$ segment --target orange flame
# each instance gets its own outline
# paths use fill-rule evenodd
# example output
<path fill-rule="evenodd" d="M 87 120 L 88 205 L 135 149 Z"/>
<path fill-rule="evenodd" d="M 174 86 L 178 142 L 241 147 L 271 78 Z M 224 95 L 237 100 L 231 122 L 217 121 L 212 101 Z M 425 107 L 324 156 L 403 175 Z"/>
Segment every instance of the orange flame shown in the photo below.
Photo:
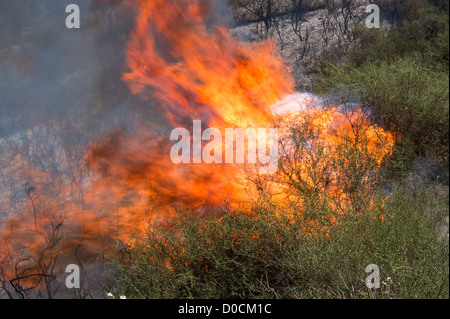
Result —
<path fill-rule="evenodd" d="M 255 44 L 243 43 L 232 37 L 226 28 L 219 26 L 208 26 L 206 21 L 211 9 L 212 2 L 195 0 L 181 1 L 154 0 L 156 1 L 138 1 L 139 11 L 134 29 L 128 49 L 128 65 L 131 71 L 123 76 L 134 93 L 144 93 L 144 89 L 150 87 L 156 90 L 155 94 L 166 110 L 166 114 L 174 125 L 185 124 L 181 121 L 189 116 L 200 118 L 210 126 L 219 128 L 236 126 L 244 128 L 249 127 L 261 127 L 270 122 L 270 106 L 282 98 L 285 94 L 293 92 L 293 81 L 288 70 L 277 55 L 274 40 Z"/>
<path fill-rule="evenodd" d="M 206 126 L 220 129 L 238 127 L 244 129 L 250 127 L 259 128 L 273 125 L 270 106 L 293 91 L 293 81 L 288 69 L 277 54 L 275 42 L 271 40 L 256 44 L 244 43 L 231 36 L 225 27 L 211 24 L 209 20 L 214 13 L 213 2 L 196 0 L 180 1 L 157 0 L 153 1 L 137 1 L 138 13 L 127 51 L 127 62 L 129 70 L 123 77 L 134 94 L 159 100 L 170 123 L 174 126 L 188 127 L 193 119 L 201 119 Z M 126 187 L 133 186 L 151 198 L 158 198 L 160 204 L 166 205 L 177 202 L 201 205 L 205 203 L 218 204 L 227 200 L 231 201 L 245 199 L 247 194 L 242 165 L 172 164 L 169 157 L 168 138 L 159 140 L 148 134 L 147 128 L 140 128 L 138 137 L 129 140 L 113 139 L 92 149 L 91 163 L 107 163 L 109 177 L 114 176 L 114 181 L 126 181 Z M 109 181 L 107 187 L 112 188 Z"/>

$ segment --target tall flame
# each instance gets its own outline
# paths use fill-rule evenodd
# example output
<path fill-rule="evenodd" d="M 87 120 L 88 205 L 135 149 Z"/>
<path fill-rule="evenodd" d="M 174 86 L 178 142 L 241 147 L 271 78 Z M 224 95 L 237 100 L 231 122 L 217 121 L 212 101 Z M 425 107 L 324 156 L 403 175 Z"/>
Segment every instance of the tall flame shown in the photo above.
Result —
<path fill-rule="evenodd" d="M 215 18 L 214 2 L 197 0 L 177 1 L 156 0 L 152 1 L 137 1 L 138 12 L 127 50 L 127 64 L 130 70 L 122 76 L 133 93 L 149 99 L 149 107 L 154 107 L 156 98 L 160 103 L 169 122 L 175 127 L 190 127 L 192 120 L 200 119 L 205 126 L 221 129 L 238 127 L 245 129 L 249 127 L 260 128 L 271 126 L 273 122 L 270 107 L 286 95 L 293 92 L 293 81 L 288 69 L 276 52 L 276 43 L 271 40 L 255 44 L 241 42 L 232 36 L 224 26 L 212 23 Z M 152 198 L 157 197 L 159 202 L 165 205 L 177 202 L 201 205 L 205 203 L 218 204 L 226 200 L 232 201 L 246 198 L 247 188 L 242 165 L 227 165 L 183 164 L 175 166 L 169 159 L 168 137 L 156 143 L 156 137 L 149 135 L 147 128 L 141 128 L 137 137 L 127 140 L 112 140 L 108 143 L 97 145 L 93 150 L 91 158 L 93 163 L 107 163 L 116 180 L 126 181 L 126 186 L 133 185 Z"/>
<path fill-rule="evenodd" d="M 139 11 L 128 49 L 128 65 L 131 71 L 123 76 L 134 93 L 144 93 L 145 88 L 151 87 L 156 91 L 155 96 L 159 99 L 166 110 L 166 114 L 174 125 L 183 125 L 183 119 L 189 116 L 200 118 L 210 126 L 220 128 L 227 124 L 245 128 L 249 126 L 261 127 L 270 122 L 270 106 L 282 98 L 285 94 L 293 92 L 293 81 L 288 70 L 276 53 L 275 41 L 268 41 L 257 44 L 243 43 L 232 37 L 225 27 L 212 24 L 207 18 L 214 14 L 213 2 L 196 0 L 178 1 L 156 0 L 152 1 L 138 1 Z"/>

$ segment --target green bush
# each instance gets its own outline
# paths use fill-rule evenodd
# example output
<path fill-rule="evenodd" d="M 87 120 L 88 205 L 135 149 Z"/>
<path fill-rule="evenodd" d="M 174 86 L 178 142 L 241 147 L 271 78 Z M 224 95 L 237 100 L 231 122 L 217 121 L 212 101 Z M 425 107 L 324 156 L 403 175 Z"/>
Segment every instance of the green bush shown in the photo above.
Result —
<path fill-rule="evenodd" d="M 397 134 L 400 138 L 393 159 L 390 163 L 392 171 L 396 173 L 406 172 L 415 158 L 424 156 L 437 158 L 444 167 L 448 168 L 449 101 L 448 97 L 449 43 L 449 28 L 448 1 L 407 0 L 397 1 L 386 0 L 379 3 L 384 18 L 390 21 L 391 25 L 385 25 L 380 29 L 369 29 L 359 25 L 354 31 L 358 42 L 344 54 L 337 51 L 325 52 L 323 59 L 319 60 L 315 69 L 318 79 L 315 86 L 317 93 L 332 94 L 334 98 L 345 99 L 351 96 L 350 102 L 360 102 L 371 110 L 383 126 Z"/>
<path fill-rule="evenodd" d="M 358 44 L 353 47 L 349 52 L 345 60 L 350 65 L 354 67 L 362 66 L 365 63 L 378 61 L 391 62 L 399 58 L 404 58 L 413 56 L 417 58 L 420 57 L 419 61 L 432 68 L 438 69 L 443 68 L 448 70 L 449 60 L 449 27 L 448 12 L 443 11 L 439 6 L 431 5 L 427 1 L 421 0 L 411 0 L 401 4 L 396 5 L 401 7 L 394 11 L 403 11 L 402 19 L 387 28 L 375 29 L 367 29 L 364 25 L 358 26 L 355 30 L 355 35 L 358 40 Z"/>
<path fill-rule="evenodd" d="M 443 163 L 448 163 L 449 139 L 449 80 L 448 73 L 444 71 L 433 70 L 419 62 L 414 58 L 402 58 L 389 63 L 385 62 L 375 62 L 367 63 L 358 68 L 330 66 L 323 75 L 317 89 L 321 93 L 331 92 L 340 97 L 348 96 L 350 87 L 353 92 L 353 96 L 358 96 L 360 103 L 370 109 L 378 121 L 387 129 L 397 134 L 400 147 L 396 149 L 397 158 L 402 165 L 407 165 L 409 161 L 418 156 L 429 156 L 438 158 Z"/>

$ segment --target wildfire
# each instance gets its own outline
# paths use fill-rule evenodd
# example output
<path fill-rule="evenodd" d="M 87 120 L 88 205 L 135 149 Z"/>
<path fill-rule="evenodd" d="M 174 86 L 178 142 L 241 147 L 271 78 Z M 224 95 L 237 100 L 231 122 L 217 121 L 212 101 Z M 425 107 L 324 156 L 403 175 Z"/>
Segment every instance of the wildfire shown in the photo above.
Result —
<path fill-rule="evenodd" d="M 149 108 L 158 99 L 168 119 L 173 126 L 185 127 L 194 120 L 201 120 L 205 127 L 227 128 L 270 127 L 273 123 L 270 107 L 286 95 L 293 92 L 293 81 L 286 66 L 276 52 L 276 45 L 272 40 L 256 44 L 244 43 L 231 36 L 228 30 L 223 26 L 211 23 L 216 19 L 214 1 L 173 1 L 157 0 L 153 1 L 137 1 L 138 13 L 127 51 L 127 63 L 129 70 L 123 77 L 133 93 L 149 99 Z M 125 181 L 126 185 L 135 186 L 150 197 L 158 200 L 163 205 L 178 203 L 201 205 L 205 203 L 218 204 L 224 201 L 242 200 L 247 198 L 247 188 L 242 165 L 217 165 L 211 164 L 173 165 L 168 157 L 167 139 L 158 143 L 142 128 L 137 137 L 125 141 L 115 140 L 94 147 L 91 162 L 95 165 L 100 162 L 109 166 L 108 172 L 115 176 L 114 180 Z"/>
<path fill-rule="evenodd" d="M 338 163 L 346 161 L 341 146 L 348 143 L 355 145 L 378 165 L 391 153 L 393 142 L 392 135 L 375 126 L 360 109 L 350 111 L 317 106 L 317 99 L 311 96 L 294 94 L 294 82 L 286 66 L 276 51 L 276 42 L 269 40 L 255 44 L 242 42 L 233 37 L 217 16 L 213 1 L 195 0 L 136 0 L 137 15 L 127 50 L 127 71 L 123 76 L 132 93 L 147 99 L 151 108 L 158 101 L 171 125 L 184 127 L 193 120 L 201 120 L 206 127 L 225 128 L 258 128 L 278 126 L 283 131 L 282 144 L 284 154 L 296 163 L 301 173 L 297 176 L 310 187 L 323 183 L 322 189 L 336 195 L 336 201 L 346 199 L 339 194 L 338 180 L 342 175 Z M 20 247 L 35 255 L 26 262 L 40 264 L 42 274 L 57 250 L 73 249 L 83 243 L 117 235 L 124 240 L 131 239 L 134 227 L 144 229 L 155 217 L 168 215 L 174 205 L 191 205 L 198 208 L 205 204 L 218 206 L 225 202 L 232 203 L 254 199 L 256 195 L 255 187 L 247 177 L 247 166 L 242 164 L 174 164 L 169 159 L 171 143 L 167 136 L 157 136 L 141 123 L 134 123 L 137 134 L 125 137 L 118 132 L 108 134 L 93 141 L 84 158 L 94 173 L 87 185 L 78 185 L 83 194 L 75 196 L 76 190 L 67 179 L 61 179 L 57 197 L 66 199 L 61 201 L 49 196 L 32 197 L 34 206 L 31 211 L 38 214 L 36 221 L 30 217 L 29 199 L 0 229 L 0 237 L 3 242 L 0 249 L 0 262 L 9 278 L 14 277 L 15 248 Z M 289 141 L 293 139 L 291 126 L 310 128 L 302 154 L 290 150 Z M 273 190 L 280 205 L 289 200 L 285 190 L 286 178 L 277 174 L 268 183 L 267 190 Z M 31 177 L 38 185 L 54 183 L 55 176 Z M 333 161 L 317 162 L 318 149 Z M 55 211 L 60 218 L 55 220 L 50 213 Z M 43 248 L 49 254 L 38 257 Z M 40 194 L 49 188 L 39 187 Z M 36 277 L 29 285 L 36 285 Z M 28 173 L 35 171 L 27 168 Z"/>
<path fill-rule="evenodd" d="M 233 37 L 215 14 L 214 1 L 187 0 L 182 1 L 153 0 L 149 1 L 137 1 L 137 17 L 127 50 L 127 64 L 129 71 L 123 75 L 132 92 L 148 100 L 151 108 L 156 98 L 161 105 L 167 118 L 173 127 L 188 127 L 195 120 L 201 120 L 206 126 L 222 129 L 236 127 L 244 128 L 281 127 L 283 141 L 295 139 L 289 132 L 294 127 L 310 127 L 308 145 L 295 159 L 300 170 L 300 179 L 304 178 L 307 185 L 317 185 L 317 180 L 328 176 L 321 191 L 336 195 L 334 199 L 340 201 L 344 200 L 338 181 L 345 175 L 340 165 L 347 161 L 346 170 L 353 164 L 345 158 L 344 147 L 353 147 L 378 167 L 391 152 L 394 142 L 392 135 L 371 123 L 370 119 L 358 106 L 349 111 L 335 106 L 326 108 L 319 99 L 309 95 L 295 94 L 294 83 L 288 69 L 276 51 L 276 44 L 272 39 L 255 44 L 243 42 Z M 179 204 L 200 207 L 205 204 L 218 206 L 224 203 L 244 202 L 257 197 L 253 181 L 248 179 L 249 167 L 241 164 L 172 164 L 168 157 L 170 152 L 166 140 L 155 140 L 144 127 L 139 130 L 137 136 L 126 139 L 111 139 L 106 143 L 95 144 L 89 159 L 95 167 L 99 163 L 109 168 L 100 182 L 109 193 L 118 184 L 116 201 L 123 201 L 125 190 L 136 189 L 165 215 L 170 212 L 169 206 Z M 277 203 L 281 205 L 286 202 L 285 177 L 276 176 L 266 184 L 266 190 L 273 190 Z M 321 163 L 317 162 L 319 150 L 323 156 L 331 160 Z M 283 142 L 284 154 L 290 156 L 289 143 Z M 361 185 L 369 177 L 361 176 Z M 137 202 L 132 202 L 125 210 L 135 206 Z"/>

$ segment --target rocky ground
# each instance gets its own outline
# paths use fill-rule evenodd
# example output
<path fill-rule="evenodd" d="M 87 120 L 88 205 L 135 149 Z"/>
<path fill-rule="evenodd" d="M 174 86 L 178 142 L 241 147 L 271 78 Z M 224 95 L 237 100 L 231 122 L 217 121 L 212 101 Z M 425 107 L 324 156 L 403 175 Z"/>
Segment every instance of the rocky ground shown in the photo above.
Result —
<path fill-rule="evenodd" d="M 296 88 L 300 91 L 310 91 L 313 86 L 314 77 L 311 72 L 318 60 L 326 50 L 339 49 L 344 51 L 357 40 L 352 34 L 353 28 L 358 25 L 364 25 L 367 14 L 365 10 L 370 1 L 355 1 L 351 8 L 345 9 L 341 8 L 331 9 L 318 9 L 304 13 L 299 16 L 289 13 L 282 14 L 273 18 L 270 27 L 267 31 L 263 22 L 244 23 L 233 29 L 232 34 L 246 41 L 259 41 L 269 39 L 275 39 L 281 56 L 285 59 L 286 63 L 291 69 L 296 81 Z"/>

